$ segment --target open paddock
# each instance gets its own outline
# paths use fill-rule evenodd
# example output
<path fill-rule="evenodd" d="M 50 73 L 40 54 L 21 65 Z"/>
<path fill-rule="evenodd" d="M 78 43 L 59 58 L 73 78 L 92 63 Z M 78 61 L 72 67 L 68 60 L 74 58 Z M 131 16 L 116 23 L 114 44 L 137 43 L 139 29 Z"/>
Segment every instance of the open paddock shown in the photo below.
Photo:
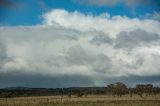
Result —
<path fill-rule="evenodd" d="M 0 106 L 160 106 L 160 95 L 156 95 L 146 96 L 141 97 L 137 95 L 133 95 L 131 98 L 129 95 L 127 95 L 120 97 L 116 97 L 105 95 L 89 95 L 86 97 L 81 97 L 73 96 L 69 98 L 68 96 L 48 96 L 30 97 L 24 97 L 6 98 L 1 98 L 0 101 Z"/>

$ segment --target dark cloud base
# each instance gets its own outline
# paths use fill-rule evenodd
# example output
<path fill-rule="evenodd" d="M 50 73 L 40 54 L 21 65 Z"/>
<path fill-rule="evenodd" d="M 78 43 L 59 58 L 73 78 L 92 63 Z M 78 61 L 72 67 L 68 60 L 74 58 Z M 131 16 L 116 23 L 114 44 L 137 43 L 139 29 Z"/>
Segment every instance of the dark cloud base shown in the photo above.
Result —
<path fill-rule="evenodd" d="M 16 7 L 15 0 L 13 3 L 13 0 L 0 0 L 0 7 L 8 8 L 12 8 L 12 9 Z"/>
<path fill-rule="evenodd" d="M 159 86 L 160 84 L 160 75 L 155 75 L 157 76 L 131 76 L 125 77 L 111 78 L 106 79 L 106 81 L 109 81 L 105 83 L 108 84 L 117 82 L 121 82 L 125 83 L 129 86 L 135 86 L 137 84 L 152 84 L 156 86 Z"/>
<path fill-rule="evenodd" d="M 88 77 L 87 76 L 75 75 L 74 76 L 68 75 L 61 75 L 53 76 L 38 74 L 23 73 L 17 72 L 19 73 L 15 72 L 12 72 L 8 73 L 0 73 L 0 88 L 9 87 L 23 86 L 25 87 L 48 88 L 67 87 L 82 86 L 82 87 L 85 86 L 89 86 L 94 85 L 93 81 Z"/>
<path fill-rule="evenodd" d="M 35 74 L 15 72 L 11 72 L 9 73 L 0 73 L 0 88 L 11 87 L 23 86 L 24 87 L 42 88 L 51 88 L 68 87 L 81 87 L 96 86 L 94 83 L 93 78 L 89 77 L 90 76 L 74 75 L 62 75 L 52 76 L 39 74 Z M 133 86 L 137 84 L 148 83 L 154 84 L 154 85 L 158 86 L 160 83 L 160 75 L 156 75 L 158 76 L 147 76 L 143 77 L 137 76 L 121 77 L 115 78 L 116 77 L 108 78 L 102 78 L 102 81 L 105 81 L 105 84 L 101 86 L 105 86 L 108 84 L 118 82 L 123 82 L 127 84 L 129 86 Z"/>

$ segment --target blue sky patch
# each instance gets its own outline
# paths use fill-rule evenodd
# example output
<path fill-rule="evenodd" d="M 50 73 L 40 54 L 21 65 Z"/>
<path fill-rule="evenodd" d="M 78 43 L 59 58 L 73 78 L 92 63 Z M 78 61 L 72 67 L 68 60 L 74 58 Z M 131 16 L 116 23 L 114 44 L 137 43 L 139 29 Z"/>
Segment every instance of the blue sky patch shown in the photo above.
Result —
<path fill-rule="evenodd" d="M 64 9 L 68 11 L 78 11 L 85 14 L 99 15 L 106 12 L 113 16 L 117 15 L 131 17 L 129 18 L 141 17 L 147 14 L 151 14 L 155 12 L 159 12 L 160 10 L 158 1 L 154 0 L 148 4 L 137 3 L 136 5 L 134 4 L 130 6 L 123 2 L 118 2 L 113 5 L 101 5 L 103 6 L 97 5 L 87 5 L 89 4 L 74 2 L 77 0 L 5 0 L 9 2 L 4 2 L 4 0 L 3 0 L 1 1 L 0 2 L 0 24 L 1 26 L 5 26 L 28 25 L 34 25 L 41 24 L 43 20 L 41 16 L 48 11 L 54 9 Z"/>

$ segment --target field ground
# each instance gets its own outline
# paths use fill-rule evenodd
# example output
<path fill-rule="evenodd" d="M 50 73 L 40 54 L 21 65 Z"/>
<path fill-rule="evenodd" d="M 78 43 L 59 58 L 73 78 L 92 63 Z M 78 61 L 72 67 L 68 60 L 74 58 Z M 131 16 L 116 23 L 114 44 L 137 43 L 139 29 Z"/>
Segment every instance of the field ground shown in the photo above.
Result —
<path fill-rule="evenodd" d="M 128 95 L 120 97 L 116 97 L 103 95 L 90 95 L 86 97 L 80 97 L 73 96 L 70 98 L 69 98 L 66 96 L 60 97 L 62 96 L 50 96 L 32 97 L 26 97 L 8 98 L 1 98 L 0 101 L 0 106 L 160 106 L 160 95 L 154 96 L 150 96 L 140 97 L 136 95 L 135 95 L 131 97 Z"/>

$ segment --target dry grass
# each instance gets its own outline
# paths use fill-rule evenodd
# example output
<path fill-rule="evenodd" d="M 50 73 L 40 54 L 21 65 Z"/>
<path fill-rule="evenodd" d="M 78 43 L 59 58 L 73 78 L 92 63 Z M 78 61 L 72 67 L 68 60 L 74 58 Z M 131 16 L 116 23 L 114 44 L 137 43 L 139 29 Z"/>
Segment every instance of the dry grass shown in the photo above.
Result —
<path fill-rule="evenodd" d="M 84 97 L 80 98 L 73 96 L 70 98 L 66 97 L 68 96 L 63 96 L 63 98 L 60 96 L 51 96 L 33 97 L 27 97 L 11 98 L 5 99 L 7 98 L 0 99 L 0 106 L 160 106 L 160 95 L 155 96 L 151 96 L 145 97 L 142 98 L 136 95 L 135 95 L 132 97 L 128 96 L 128 95 L 121 97 L 115 97 L 103 95 L 91 95 L 86 98 Z"/>

